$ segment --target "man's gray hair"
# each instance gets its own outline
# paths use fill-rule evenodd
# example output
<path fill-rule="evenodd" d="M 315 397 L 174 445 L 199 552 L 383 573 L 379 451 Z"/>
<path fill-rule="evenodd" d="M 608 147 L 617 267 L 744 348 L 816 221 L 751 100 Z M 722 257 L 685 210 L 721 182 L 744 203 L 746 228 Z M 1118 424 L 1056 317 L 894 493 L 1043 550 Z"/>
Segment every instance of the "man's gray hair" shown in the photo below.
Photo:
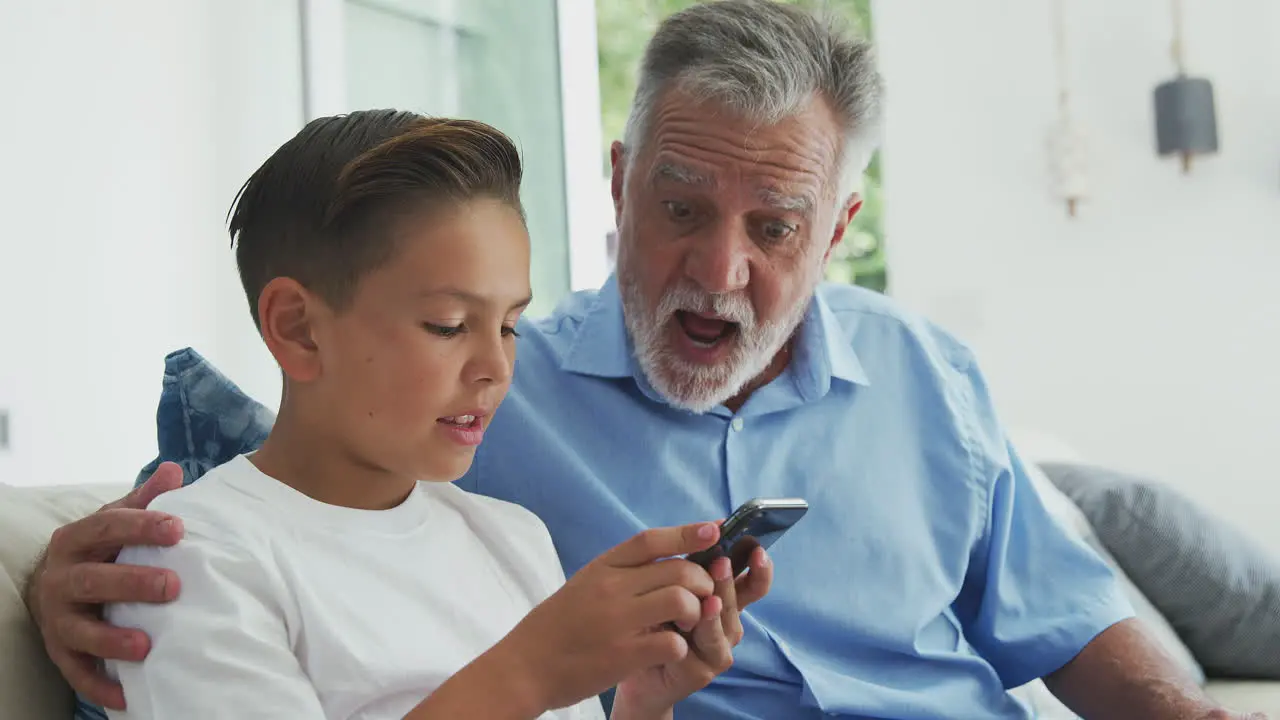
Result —
<path fill-rule="evenodd" d="M 668 89 L 678 88 L 697 98 L 711 100 L 749 121 L 773 125 L 800 111 L 816 95 L 826 99 L 843 129 L 838 184 L 839 199 L 855 189 L 879 142 L 881 82 L 870 43 L 850 33 L 834 16 L 764 0 L 720 0 L 696 5 L 667 17 L 649 42 L 642 60 L 636 92 L 625 129 L 624 144 L 632 157 L 645 142 L 655 107 Z"/>

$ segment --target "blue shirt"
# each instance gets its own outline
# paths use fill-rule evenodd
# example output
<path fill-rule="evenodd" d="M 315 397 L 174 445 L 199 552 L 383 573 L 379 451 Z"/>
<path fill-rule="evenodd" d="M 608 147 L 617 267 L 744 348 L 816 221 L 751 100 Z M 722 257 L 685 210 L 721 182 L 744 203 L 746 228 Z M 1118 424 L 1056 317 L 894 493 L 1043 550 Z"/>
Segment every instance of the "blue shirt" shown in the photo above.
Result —
<path fill-rule="evenodd" d="M 970 352 L 955 340 L 882 296 L 850 286 L 822 286 L 806 314 L 789 367 L 734 414 L 722 407 L 700 416 L 669 407 L 646 382 L 630 350 L 615 280 L 599 291 L 574 294 L 548 319 L 522 323 L 514 387 L 492 423 L 463 488 L 522 504 L 540 516 L 550 529 L 567 574 L 643 529 L 720 518 L 753 496 L 800 496 L 809 502 L 810 512 L 771 549 L 776 579 L 771 593 L 744 613 L 745 636 L 731 670 L 676 708 L 679 719 L 928 718 L 1025 718 L 1028 713 L 1005 690 L 1050 673 L 1075 656 L 1095 635 L 1133 613 L 1105 563 L 1051 520 L 1007 440 Z M 139 477 L 140 483 L 162 459 L 182 464 L 186 482 L 263 442 L 273 417 L 190 348 L 167 356 L 158 420 L 159 457 Z M 103 718 L 100 709 L 80 700 L 76 718 Z"/>
<path fill-rule="evenodd" d="M 1027 718 L 1027 711 L 1005 691 L 1063 666 L 1100 632 L 1133 613 L 1106 564 L 1052 521 L 1005 436 L 971 352 L 949 336 L 877 294 L 850 286 L 821 286 L 806 314 L 788 370 L 750 397 L 737 414 L 722 407 L 701 416 L 671 407 L 653 390 L 637 366 L 625 327 L 615 279 L 599 291 L 574 294 L 550 317 L 523 325 L 512 390 L 490 426 L 470 472 L 459 483 L 466 489 L 521 504 L 541 517 L 550 530 L 567 575 L 642 529 L 721 518 L 752 497 L 803 497 L 810 505 L 809 513 L 771 548 L 776 577 L 771 593 L 744 613 L 745 635 L 731 670 L 677 708 L 677 718 L 1000 718 Z"/>

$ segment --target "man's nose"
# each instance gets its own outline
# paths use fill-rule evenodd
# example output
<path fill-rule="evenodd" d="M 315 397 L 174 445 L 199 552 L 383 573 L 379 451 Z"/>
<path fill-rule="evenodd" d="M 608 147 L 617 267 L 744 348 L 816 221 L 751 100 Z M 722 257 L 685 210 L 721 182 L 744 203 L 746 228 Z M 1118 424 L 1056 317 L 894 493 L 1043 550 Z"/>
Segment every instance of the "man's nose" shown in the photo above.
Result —
<path fill-rule="evenodd" d="M 731 223 L 720 223 L 710 232 L 695 239 L 685 260 L 685 274 L 707 292 L 713 294 L 726 294 L 746 288 L 749 277 L 750 240 L 744 230 Z"/>

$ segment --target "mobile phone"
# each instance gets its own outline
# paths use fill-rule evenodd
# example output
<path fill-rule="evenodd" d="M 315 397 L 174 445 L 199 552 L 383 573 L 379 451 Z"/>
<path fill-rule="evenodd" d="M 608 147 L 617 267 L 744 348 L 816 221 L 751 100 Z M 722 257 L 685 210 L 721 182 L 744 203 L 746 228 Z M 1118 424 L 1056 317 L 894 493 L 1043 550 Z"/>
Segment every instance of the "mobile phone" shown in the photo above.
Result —
<path fill-rule="evenodd" d="M 746 568 L 756 547 L 769 548 L 807 513 L 808 505 L 805 500 L 796 498 L 755 498 L 744 503 L 720 525 L 720 538 L 716 545 L 706 550 L 690 554 L 687 559 L 709 569 L 710 564 L 719 557 L 730 556 L 734 576 L 740 575 Z"/>

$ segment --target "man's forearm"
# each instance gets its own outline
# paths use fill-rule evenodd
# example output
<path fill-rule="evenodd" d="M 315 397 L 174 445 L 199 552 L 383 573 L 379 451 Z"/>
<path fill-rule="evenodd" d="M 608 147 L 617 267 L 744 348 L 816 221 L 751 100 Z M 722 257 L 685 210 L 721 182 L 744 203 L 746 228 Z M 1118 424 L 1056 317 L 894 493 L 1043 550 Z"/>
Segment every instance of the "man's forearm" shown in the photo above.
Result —
<path fill-rule="evenodd" d="M 1131 619 L 1117 624 L 1103 632 L 1067 665 L 1044 679 L 1048 688 L 1077 714 L 1088 720 L 1123 720 L 1146 717 L 1173 720 L 1208 720 L 1229 715 L 1207 697 L 1200 687 L 1167 656 L 1162 649 L 1143 629 L 1139 621 Z"/>

